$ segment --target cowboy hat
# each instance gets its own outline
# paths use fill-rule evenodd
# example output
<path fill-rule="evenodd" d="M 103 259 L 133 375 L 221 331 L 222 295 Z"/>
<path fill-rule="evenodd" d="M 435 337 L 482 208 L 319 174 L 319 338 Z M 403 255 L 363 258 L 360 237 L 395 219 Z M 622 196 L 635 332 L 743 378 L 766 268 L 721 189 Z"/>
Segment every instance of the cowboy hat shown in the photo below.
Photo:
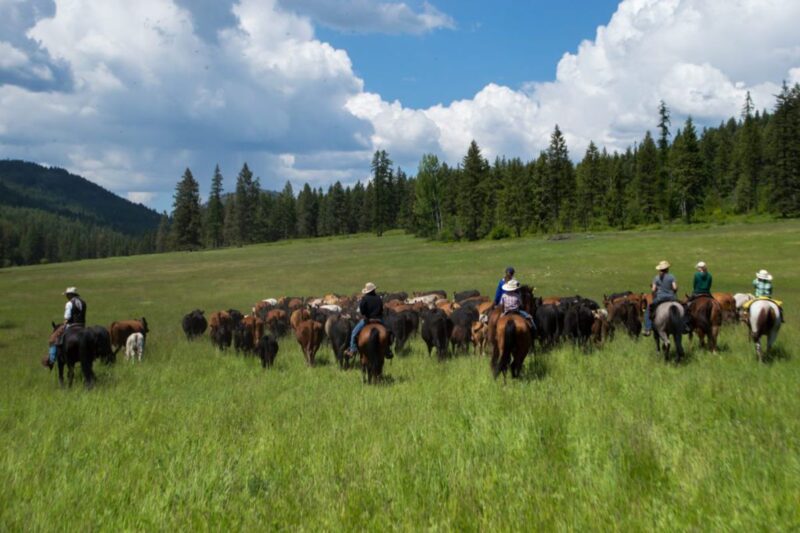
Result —
<path fill-rule="evenodd" d="M 519 281 L 515 279 L 511 279 L 506 283 L 502 286 L 502 290 L 505 291 L 514 291 L 519 289 L 520 287 Z"/>
<path fill-rule="evenodd" d="M 77 295 L 78 293 L 77 288 L 73 286 L 74 287 L 69 287 L 64 291 L 63 295 L 67 295 L 72 294 Z"/>
<path fill-rule="evenodd" d="M 656 270 L 661 271 L 669 269 L 671 265 L 668 261 L 664 260 L 663 260 L 656 266 Z"/>
<path fill-rule="evenodd" d="M 756 275 L 757 279 L 761 280 L 772 281 L 773 277 L 767 270 L 763 269 L 756 273 Z"/>
<path fill-rule="evenodd" d="M 376 290 L 376 288 L 377 288 L 375 284 L 371 282 L 367 282 L 365 286 L 362 290 L 362 294 L 367 294 Z"/>
<path fill-rule="evenodd" d="M 696 268 L 700 269 L 704 269 L 708 267 L 704 261 L 701 261 L 696 264 Z"/>

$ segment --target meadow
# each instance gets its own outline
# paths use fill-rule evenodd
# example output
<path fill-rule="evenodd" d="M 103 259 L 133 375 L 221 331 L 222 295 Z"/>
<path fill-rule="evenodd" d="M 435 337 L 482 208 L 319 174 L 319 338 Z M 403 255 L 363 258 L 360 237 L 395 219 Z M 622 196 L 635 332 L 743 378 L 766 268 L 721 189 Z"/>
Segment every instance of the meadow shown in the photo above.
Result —
<path fill-rule="evenodd" d="M 800 221 L 574 236 L 566 240 L 527 239 L 468 243 L 431 243 L 398 233 L 286 242 L 214 251 L 141 256 L 0 270 L 0 357 L 5 385 L 0 390 L 0 530 L 422 530 L 798 530 L 800 521 Z M 776 296 L 784 300 L 788 318 L 771 361 L 759 365 L 742 325 L 725 325 L 716 356 L 689 344 L 689 362 L 676 366 L 659 360 L 650 337 L 634 341 L 620 334 L 602 349 L 586 353 L 569 345 L 527 358 L 524 380 L 492 380 L 487 358 L 471 355 L 440 362 L 428 357 L 420 340 L 386 365 L 387 384 L 365 387 L 358 371 L 338 371 L 327 343 L 320 351 L 317 368 L 307 368 L 293 336 L 282 339 L 275 368 L 264 371 L 257 360 L 215 351 L 206 339 L 187 343 L 179 327 L 182 315 L 192 309 L 249 308 L 262 297 L 356 292 L 368 280 L 383 290 L 470 289 L 491 293 L 507 264 L 540 295 L 575 294 L 601 299 L 604 292 L 646 289 L 659 259 L 670 259 L 683 294 L 698 259 L 708 261 L 716 291 L 748 292 L 756 269 L 767 268 L 775 275 Z M 52 320 L 60 320 L 67 285 L 76 285 L 87 303 L 90 324 L 146 316 L 151 329 L 143 364 L 96 365 L 98 387 L 84 392 L 79 376 L 72 390 L 59 389 L 56 376 L 40 366 Z"/>

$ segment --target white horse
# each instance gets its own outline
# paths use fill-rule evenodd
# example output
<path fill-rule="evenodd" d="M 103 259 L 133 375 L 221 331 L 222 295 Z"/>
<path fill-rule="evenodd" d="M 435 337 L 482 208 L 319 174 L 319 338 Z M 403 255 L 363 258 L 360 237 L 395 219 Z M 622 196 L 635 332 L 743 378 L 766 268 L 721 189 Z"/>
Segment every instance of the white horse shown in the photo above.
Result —
<path fill-rule="evenodd" d="M 770 350 L 774 344 L 781 326 L 781 311 L 777 304 L 769 300 L 756 300 L 748 307 L 749 315 L 747 323 L 750 330 L 750 334 L 751 338 L 755 344 L 756 352 L 759 362 L 763 362 L 763 352 L 761 344 L 761 336 L 766 335 L 768 336 L 766 353 Z"/>
<path fill-rule="evenodd" d="M 754 300 L 755 296 L 749 293 L 735 293 L 734 296 L 735 304 L 738 317 L 742 317 L 742 312 L 743 306 L 747 301 Z"/>
<path fill-rule="evenodd" d="M 662 352 L 662 343 L 665 362 L 670 360 L 670 342 L 669 335 L 673 338 L 677 355 L 675 361 L 680 362 L 684 356 L 684 350 L 682 344 L 682 336 L 684 329 L 684 308 L 680 303 L 674 302 L 665 302 L 658 305 L 653 322 L 654 338 L 656 345 L 657 352 Z"/>
<path fill-rule="evenodd" d="M 137 358 L 140 363 L 142 360 L 144 349 L 144 336 L 140 333 L 133 333 L 127 338 L 126 345 L 126 360 L 136 360 Z"/>

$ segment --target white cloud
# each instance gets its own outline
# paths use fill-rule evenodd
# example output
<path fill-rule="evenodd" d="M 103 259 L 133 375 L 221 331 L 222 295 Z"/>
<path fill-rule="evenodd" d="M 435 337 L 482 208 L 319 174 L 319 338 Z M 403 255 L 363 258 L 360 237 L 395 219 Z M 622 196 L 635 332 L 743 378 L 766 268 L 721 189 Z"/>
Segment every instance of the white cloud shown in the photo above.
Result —
<path fill-rule="evenodd" d="M 135 203 L 139 203 L 144 205 L 148 205 L 155 197 L 155 193 L 149 192 L 129 191 L 127 194 L 127 199 Z"/>
<path fill-rule="evenodd" d="M 594 40 L 581 42 L 576 53 L 566 53 L 557 66 L 556 79 L 550 82 L 531 82 L 516 90 L 491 83 L 472 98 L 422 110 L 411 110 L 382 101 L 377 95 L 356 95 L 350 103 L 351 112 L 371 121 L 376 129 L 371 142 L 390 151 L 413 152 L 408 136 L 421 131 L 416 140 L 421 151 L 429 149 L 432 132 L 440 153 L 453 163 L 463 156 L 471 139 L 475 139 L 489 157 L 499 154 L 532 158 L 545 148 L 556 123 L 564 131 L 573 157 L 580 157 L 590 139 L 610 149 L 623 149 L 643 136 L 646 129 L 655 129 L 658 101 L 665 100 L 673 113 L 673 130 L 690 114 L 700 122 L 713 124 L 738 114 L 749 89 L 757 108 L 771 108 L 781 80 L 799 78 L 800 50 L 795 22 L 800 19 L 800 1 L 785 0 L 623 0 L 608 25 L 599 27 Z"/>
<path fill-rule="evenodd" d="M 351 0 L 339 3 L 310 0 L 104 0 L 37 0 L 0 2 L 0 152 L 12 156 L 64 166 L 126 196 L 169 208 L 173 186 L 188 165 L 204 186 L 219 162 L 229 190 L 244 160 L 269 188 L 280 189 L 287 179 L 297 186 L 306 181 L 320 187 L 338 179 L 346 184 L 367 177 L 372 150 L 385 147 L 396 164 L 413 170 L 423 152 L 436 152 L 453 164 L 461 160 L 471 139 L 476 139 L 488 157 L 503 155 L 533 158 L 546 147 L 555 123 L 564 131 L 573 157 L 579 157 L 590 139 L 611 149 L 623 149 L 655 126 L 658 101 L 664 98 L 674 113 L 674 130 L 688 113 L 705 124 L 736 116 L 749 89 L 758 108 L 772 107 L 781 80 L 800 81 L 800 44 L 794 22 L 800 19 L 800 2 L 793 0 L 623 0 L 607 25 L 599 27 L 593 40 L 581 42 L 575 52 L 563 55 L 552 81 L 535 81 L 513 88 L 490 83 L 472 98 L 415 110 L 365 91 L 347 53 L 317 39 L 314 23 L 352 31 L 419 33 L 454 26 L 452 19 L 429 4 Z"/>
<path fill-rule="evenodd" d="M 451 29 L 455 28 L 455 21 L 448 15 L 444 13 L 428 2 L 423 2 L 421 11 L 417 12 L 405 2 L 383 2 L 375 0 L 341 0 L 334 2 L 327 0 L 279 0 L 286 8 L 307 15 L 320 24 L 340 30 L 361 33 L 420 34 L 443 28 Z"/>

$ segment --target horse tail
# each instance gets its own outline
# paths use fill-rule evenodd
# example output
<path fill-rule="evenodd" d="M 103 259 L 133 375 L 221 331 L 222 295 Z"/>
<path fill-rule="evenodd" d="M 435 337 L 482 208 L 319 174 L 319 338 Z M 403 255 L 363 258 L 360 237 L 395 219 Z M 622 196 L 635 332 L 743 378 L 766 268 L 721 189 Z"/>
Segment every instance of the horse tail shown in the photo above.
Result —
<path fill-rule="evenodd" d="M 503 334 L 504 334 L 504 344 L 502 358 L 504 359 L 510 355 L 514 351 L 515 347 L 516 339 L 516 328 L 514 320 L 508 320 L 505 326 Z"/>
<path fill-rule="evenodd" d="M 84 383 L 87 388 L 92 388 L 95 377 L 93 370 L 93 362 L 96 356 L 97 346 L 97 339 L 93 332 L 87 329 L 84 329 L 76 333 L 79 337 L 78 341 L 79 347 L 79 356 L 82 372 L 84 376 Z"/>
<path fill-rule="evenodd" d="M 695 302 L 694 305 L 699 307 L 698 312 L 691 317 L 693 321 L 694 326 L 705 334 L 710 334 L 713 321 L 712 314 L 714 311 L 713 299 L 711 302 Z"/>
<path fill-rule="evenodd" d="M 668 321 L 669 325 L 668 331 L 671 331 L 675 337 L 680 336 L 683 330 L 684 324 L 684 320 L 682 315 L 679 310 L 679 305 L 670 305 Z"/>
<path fill-rule="evenodd" d="M 772 330 L 775 324 L 777 317 L 774 307 L 772 305 L 768 305 L 766 309 L 760 312 L 757 323 L 758 335 L 763 334 L 768 335 Z"/>

